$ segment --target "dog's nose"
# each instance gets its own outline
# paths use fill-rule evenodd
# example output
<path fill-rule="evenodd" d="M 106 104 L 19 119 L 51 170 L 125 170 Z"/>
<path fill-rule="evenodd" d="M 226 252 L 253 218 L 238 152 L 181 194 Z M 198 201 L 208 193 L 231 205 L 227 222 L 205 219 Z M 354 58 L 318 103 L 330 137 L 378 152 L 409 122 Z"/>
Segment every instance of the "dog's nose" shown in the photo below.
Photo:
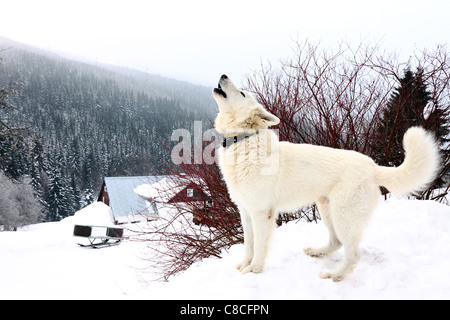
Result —
<path fill-rule="evenodd" d="M 228 79 L 228 78 L 224 73 L 221 77 L 221 79 L 226 80 L 224 79 Z"/>

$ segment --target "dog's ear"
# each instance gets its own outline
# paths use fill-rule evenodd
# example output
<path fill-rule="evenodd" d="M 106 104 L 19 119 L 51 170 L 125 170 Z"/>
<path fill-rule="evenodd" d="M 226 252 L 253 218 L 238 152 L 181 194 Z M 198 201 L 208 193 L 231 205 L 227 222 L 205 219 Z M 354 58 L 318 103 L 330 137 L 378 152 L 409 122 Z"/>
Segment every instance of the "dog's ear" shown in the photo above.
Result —
<path fill-rule="evenodd" d="M 273 126 L 279 124 L 280 120 L 279 118 L 274 115 L 263 109 L 259 111 L 258 116 L 267 126 Z"/>

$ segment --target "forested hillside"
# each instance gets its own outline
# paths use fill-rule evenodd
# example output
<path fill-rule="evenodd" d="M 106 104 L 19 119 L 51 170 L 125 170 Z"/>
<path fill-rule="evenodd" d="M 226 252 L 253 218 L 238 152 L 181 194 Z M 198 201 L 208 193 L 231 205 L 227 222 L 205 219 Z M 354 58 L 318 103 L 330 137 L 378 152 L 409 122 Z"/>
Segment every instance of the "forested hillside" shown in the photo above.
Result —
<path fill-rule="evenodd" d="M 108 66 L 92 65 L 67 59 L 0 39 L 0 88 L 9 88 L 8 100 L 17 110 L 12 114 L 8 114 L 8 121 L 16 127 L 28 129 L 16 137 L 0 137 L 0 168 L 16 180 L 28 175 L 35 190 L 44 207 L 46 221 L 55 221 L 72 214 L 82 206 L 94 199 L 104 176 L 135 175 L 146 175 L 152 173 L 164 173 L 165 167 L 170 165 L 170 139 L 172 131 L 179 128 L 191 129 L 195 120 L 207 119 L 209 110 L 214 110 L 210 89 L 133 70 Z"/>

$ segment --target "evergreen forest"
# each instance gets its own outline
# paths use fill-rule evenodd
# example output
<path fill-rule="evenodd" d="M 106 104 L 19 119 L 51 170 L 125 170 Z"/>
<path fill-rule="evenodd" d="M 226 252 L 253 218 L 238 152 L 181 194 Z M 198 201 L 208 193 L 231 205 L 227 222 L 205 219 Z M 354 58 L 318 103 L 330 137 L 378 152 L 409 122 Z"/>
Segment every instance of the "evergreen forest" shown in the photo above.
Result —
<path fill-rule="evenodd" d="M 96 198 L 103 178 L 109 176 L 164 174 L 171 163 L 170 158 L 171 134 L 174 129 L 184 128 L 190 130 L 196 120 L 208 120 L 216 109 L 208 88 L 120 67 L 85 63 L 67 59 L 50 53 L 0 38 L 0 88 L 4 89 L 2 99 L 13 108 L 0 111 L 0 117 L 5 125 L 15 128 L 14 134 L 0 135 L 0 168 L 9 178 L 19 182 L 25 179 L 30 182 L 42 208 L 42 221 L 57 221 L 72 214 Z"/>

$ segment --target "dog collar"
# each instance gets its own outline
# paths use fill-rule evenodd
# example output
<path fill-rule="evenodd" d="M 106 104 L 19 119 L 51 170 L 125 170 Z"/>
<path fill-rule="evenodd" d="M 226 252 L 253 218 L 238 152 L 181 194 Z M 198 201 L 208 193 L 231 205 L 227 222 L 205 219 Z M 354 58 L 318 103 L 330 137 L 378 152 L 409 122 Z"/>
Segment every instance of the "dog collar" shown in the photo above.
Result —
<path fill-rule="evenodd" d="M 257 134 L 255 133 L 244 133 L 242 134 L 228 135 L 223 138 L 222 146 L 225 148 L 229 147 L 230 146 L 235 143 L 237 143 L 245 139 L 245 138 L 249 138 L 251 136 Z"/>

